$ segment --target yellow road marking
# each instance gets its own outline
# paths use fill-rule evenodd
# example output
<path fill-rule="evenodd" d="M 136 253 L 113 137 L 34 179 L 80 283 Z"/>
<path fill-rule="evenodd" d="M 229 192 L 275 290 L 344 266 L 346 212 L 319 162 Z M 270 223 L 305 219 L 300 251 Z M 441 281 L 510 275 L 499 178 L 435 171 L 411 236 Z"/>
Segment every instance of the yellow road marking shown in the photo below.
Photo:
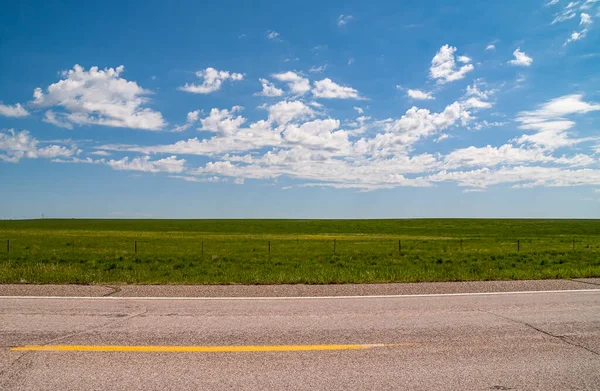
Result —
<path fill-rule="evenodd" d="M 95 352 L 199 352 L 203 353 L 216 352 L 260 352 L 305 351 L 325 351 L 348 350 L 360 350 L 384 347 L 413 346 L 410 342 L 402 344 L 364 344 L 342 345 L 337 344 L 323 345 L 285 345 L 263 346 L 128 346 L 106 345 L 34 345 L 14 347 L 10 349 L 13 351 L 72 351 Z"/>

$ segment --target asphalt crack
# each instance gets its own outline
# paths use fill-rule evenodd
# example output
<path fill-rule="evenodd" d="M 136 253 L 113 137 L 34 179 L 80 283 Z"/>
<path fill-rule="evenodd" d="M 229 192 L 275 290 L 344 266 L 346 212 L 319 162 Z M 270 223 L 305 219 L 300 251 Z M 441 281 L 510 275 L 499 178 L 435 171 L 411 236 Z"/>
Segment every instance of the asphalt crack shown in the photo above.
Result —
<path fill-rule="evenodd" d="M 119 286 L 102 285 L 102 286 L 107 288 L 112 289 L 112 291 L 101 296 L 104 297 L 110 297 L 115 295 L 120 292 L 121 292 L 121 287 Z"/>
<path fill-rule="evenodd" d="M 600 353 L 593 350 L 583 345 L 577 343 L 571 340 L 567 337 L 563 335 L 556 335 L 541 329 L 529 323 L 516 319 L 494 313 L 489 311 L 485 311 L 486 313 L 502 318 L 506 320 L 526 326 L 532 329 L 549 337 L 557 339 L 572 346 L 583 349 L 597 356 L 600 356 Z"/>
<path fill-rule="evenodd" d="M 600 286 L 600 283 L 597 283 L 589 281 L 580 280 L 576 279 L 572 279 L 571 281 L 572 281 L 585 284 L 597 286 Z"/>

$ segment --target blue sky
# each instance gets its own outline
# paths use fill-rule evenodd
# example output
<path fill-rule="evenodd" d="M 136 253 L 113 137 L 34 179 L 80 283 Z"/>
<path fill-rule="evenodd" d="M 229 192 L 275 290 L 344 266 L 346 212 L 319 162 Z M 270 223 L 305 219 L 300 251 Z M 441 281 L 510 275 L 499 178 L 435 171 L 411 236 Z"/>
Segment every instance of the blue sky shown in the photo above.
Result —
<path fill-rule="evenodd" d="M 210 2 L 106 1 L 101 4 L 84 1 L 25 1 L 4 3 L 0 17 L 0 218 L 71 217 L 139 217 L 170 218 L 236 217 L 345 218 L 438 217 L 600 217 L 600 72 L 600 0 L 424 1 L 230 1 Z"/>

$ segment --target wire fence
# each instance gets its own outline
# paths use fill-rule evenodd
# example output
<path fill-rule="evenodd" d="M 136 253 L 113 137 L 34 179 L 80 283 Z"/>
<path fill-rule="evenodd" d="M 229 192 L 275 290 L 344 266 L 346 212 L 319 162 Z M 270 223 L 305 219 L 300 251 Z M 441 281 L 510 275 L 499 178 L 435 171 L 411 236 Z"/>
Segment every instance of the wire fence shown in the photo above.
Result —
<path fill-rule="evenodd" d="M 130 240 L 132 238 L 111 238 L 63 238 L 51 240 L 13 239 L 6 239 L 5 254 L 14 255 L 39 254 L 49 253 L 56 254 L 76 254 L 80 256 L 99 254 L 157 255 L 164 256 L 182 254 L 229 256 L 252 255 L 275 255 L 280 256 L 307 255 L 382 254 L 388 255 L 427 252 L 487 252 L 504 253 L 508 252 L 583 251 L 594 251 L 600 249 L 600 237 L 560 238 L 551 237 L 539 238 L 491 238 L 487 237 L 471 238 L 429 239 L 412 238 L 390 239 L 364 239 L 359 237 L 324 239 L 248 239 L 217 238 L 175 239 L 171 238 Z"/>

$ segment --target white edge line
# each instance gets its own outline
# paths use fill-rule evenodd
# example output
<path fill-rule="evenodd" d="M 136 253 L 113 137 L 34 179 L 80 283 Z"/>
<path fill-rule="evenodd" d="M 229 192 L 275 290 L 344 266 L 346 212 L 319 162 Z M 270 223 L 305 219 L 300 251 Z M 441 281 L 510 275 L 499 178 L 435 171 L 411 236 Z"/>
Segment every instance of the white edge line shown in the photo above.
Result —
<path fill-rule="evenodd" d="M 324 300 L 333 299 L 331 300 L 347 299 L 378 299 L 411 298 L 455 297 L 468 296 L 488 296 L 544 294 L 565 293 L 581 293 L 600 292 L 600 288 L 595 289 L 561 290 L 533 291 L 488 292 L 445 293 L 447 294 L 418 294 L 396 295 L 378 295 L 356 296 L 308 296 L 266 297 L 138 297 L 116 296 L 92 296 L 88 297 L 84 296 L 0 296 L 0 300 L 13 299 L 22 300 L 26 299 L 67 300 L 203 300 L 207 301 L 238 300 Z"/>

